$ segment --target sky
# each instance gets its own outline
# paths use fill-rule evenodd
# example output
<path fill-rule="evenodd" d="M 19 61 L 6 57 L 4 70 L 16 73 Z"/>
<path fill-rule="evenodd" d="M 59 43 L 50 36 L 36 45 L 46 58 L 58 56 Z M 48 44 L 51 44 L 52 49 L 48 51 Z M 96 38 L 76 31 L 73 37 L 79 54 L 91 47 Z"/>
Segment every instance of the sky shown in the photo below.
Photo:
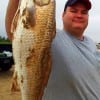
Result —
<path fill-rule="evenodd" d="M 100 0 L 90 0 L 92 4 L 92 8 L 89 12 L 89 23 L 87 29 L 85 31 L 85 35 L 89 36 L 91 38 L 96 42 L 100 42 L 100 25 L 99 27 L 100 21 L 100 7 L 99 3 L 100 5 Z M 5 17 L 7 6 L 9 0 L 1 0 L 0 3 L 0 36 L 7 37 L 5 29 Z M 62 17 L 61 19 L 62 15 L 62 14 L 65 3 L 67 0 L 56 0 L 56 27 L 59 29 L 63 28 L 62 27 Z"/>

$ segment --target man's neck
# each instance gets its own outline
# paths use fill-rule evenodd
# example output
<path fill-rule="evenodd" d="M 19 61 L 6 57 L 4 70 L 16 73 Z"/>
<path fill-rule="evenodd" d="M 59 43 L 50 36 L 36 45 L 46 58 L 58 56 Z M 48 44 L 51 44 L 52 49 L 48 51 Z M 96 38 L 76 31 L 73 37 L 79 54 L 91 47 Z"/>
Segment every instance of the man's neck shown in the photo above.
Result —
<path fill-rule="evenodd" d="M 72 31 L 73 30 L 70 31 L 66 30 L 68 31 L 64 30 L 73 36 L 77 39 L 82 41 L 83 39 L 84 41 L 83 31 L 81 30 L 80 32 L 79 30 L 77 31 L 78 30 L 74 31 L 76 30 Z"/>

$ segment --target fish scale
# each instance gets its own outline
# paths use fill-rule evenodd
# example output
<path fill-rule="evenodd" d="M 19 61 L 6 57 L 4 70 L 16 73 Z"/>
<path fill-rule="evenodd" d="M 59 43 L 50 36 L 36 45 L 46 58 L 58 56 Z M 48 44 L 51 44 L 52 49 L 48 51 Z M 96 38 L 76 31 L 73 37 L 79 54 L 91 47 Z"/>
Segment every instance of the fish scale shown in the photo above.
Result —
<path fill-rule="evenodd" d="M 12 27 L 12 32 L 14 33 L 13 46 L 13 53 L 15 65 L 15 67 L 13 79 L 18 82 L 19 87 L 20 87 L 22 98 L 22 100 L 42 100 L 42 96 L 45 88 L 47 84 L 48 79 L 51 71 L 51 45 L 52 41 L 55 36 L 55 2 L 54 0 L 23 0 L 21 1 L 16 14 L 13 20 Z M 13 83 L 12 87 L 14 85 Z"/>

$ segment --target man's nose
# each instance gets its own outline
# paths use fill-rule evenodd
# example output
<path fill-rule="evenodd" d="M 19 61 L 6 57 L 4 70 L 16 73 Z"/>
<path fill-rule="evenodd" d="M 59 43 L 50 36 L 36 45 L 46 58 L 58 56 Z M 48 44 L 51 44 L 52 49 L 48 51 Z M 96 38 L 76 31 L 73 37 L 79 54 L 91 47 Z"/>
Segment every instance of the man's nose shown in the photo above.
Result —
<path fill-rule="evenodd" d="M 83 17 L 83 14 L 81 12 L 77 12 L 76 16 L 77 14 L 77 17 Z"/>

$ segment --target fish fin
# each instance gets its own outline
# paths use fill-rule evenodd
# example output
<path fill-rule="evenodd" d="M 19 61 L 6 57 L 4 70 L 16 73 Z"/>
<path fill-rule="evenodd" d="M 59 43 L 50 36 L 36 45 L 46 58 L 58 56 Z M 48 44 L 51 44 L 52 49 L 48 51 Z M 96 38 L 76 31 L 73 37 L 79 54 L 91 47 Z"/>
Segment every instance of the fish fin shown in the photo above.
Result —
<path fill-rule="evenodd" d="M 17 73 L 18 72 L 14 71 L 13 78 L 12 78 L 11 91 L 12 92 L 20 91 L 19 86 L 17 81 L 18 75 L 17 77 Z"/>

